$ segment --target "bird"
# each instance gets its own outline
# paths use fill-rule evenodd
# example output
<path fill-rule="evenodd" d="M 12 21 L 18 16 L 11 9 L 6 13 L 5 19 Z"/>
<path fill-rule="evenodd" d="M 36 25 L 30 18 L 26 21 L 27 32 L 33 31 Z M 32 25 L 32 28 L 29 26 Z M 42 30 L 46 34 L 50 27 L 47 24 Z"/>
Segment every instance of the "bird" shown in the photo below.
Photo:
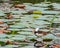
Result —
<path fill-rule="evenodd" d="M 43 36 L 48 34 L 50 32 L 42 31 L 38 28 L 37 27 L 34 31 L 34 34 L 37 36 Z"/>

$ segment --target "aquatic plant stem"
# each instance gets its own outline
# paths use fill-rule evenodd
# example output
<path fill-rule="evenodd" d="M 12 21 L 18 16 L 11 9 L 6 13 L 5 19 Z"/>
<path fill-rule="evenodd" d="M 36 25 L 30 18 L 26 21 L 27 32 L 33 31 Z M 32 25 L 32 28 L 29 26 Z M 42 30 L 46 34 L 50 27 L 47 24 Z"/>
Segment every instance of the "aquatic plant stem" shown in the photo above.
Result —
<path fill-rule="evenodd" d="M 50 27 L 49 28 L 51 33 L 51 31 L 52 25 L 57 15 L 55 15 L 50 22 Z"/>
<path fill-rule="evenodd" d="M 15 31 L 14 29 L 12 32 L 12 35 L 14 35 Z"/>

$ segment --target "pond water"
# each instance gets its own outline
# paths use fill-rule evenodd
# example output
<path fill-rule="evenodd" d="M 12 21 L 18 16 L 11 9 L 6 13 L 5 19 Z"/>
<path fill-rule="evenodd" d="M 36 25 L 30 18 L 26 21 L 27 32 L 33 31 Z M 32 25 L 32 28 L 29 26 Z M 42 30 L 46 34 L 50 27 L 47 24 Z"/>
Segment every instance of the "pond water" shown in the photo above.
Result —
<path fill-rule="evenodd" d="M 23 3 L 21 6 L 21 4 L 14 6 L 11 8 L 9 8 L 13 5 L 9 4 L 2 4 L 0 7 L 0 48 L 36 48 L 34 45 L 37 39 L 38 42 L 38 40 L 41 41 L 41 39 L 43 43 L 44 45 L 40 48 L 47 48 L 44 46 L 48 45 L 52 45 L 48 43 L 51 43 L 49 42 L 45 44 L 44 43 L 46 42 L 43 42 L 43 39 L 49 40 L 47 39 L 52 39 L 52 43 L 55 44 L 57 44 L 53 42 L 55 42 L 55 38 L 56 39 L 60 40 L 60 39 L 60 37 L 59 38 L 56 34 L 55 36 L 55 32 L 52 31 L 57 30 L 56 33 L 59 32 L 58 36 L 59 35 L 60 36 L 60 30 L 57 29 L 60 29 L 60 5 L 59 7 L 60 4 L 56 3 L 48 3 L 50 4 L 46 3 L 40 3 L 36 4 L 28 3 Z M 36 29 L 37 28 L 41 28 L 38 30 L 40 30 L 46 33 L 47 32 L 49 33 L 46 35 L 42 35 L 44 36 L 40 35 L 40 37 L 38 33 L 37 37 L 34 33 L 34 29 Z M 57 40 L 57 42 L 59 45 L 60 43 L 60 41 L 59 42 L 59 44 L 58 42 Z M 41 42 L 40 45 L 42 45 Z M 38 39 L 39 37 L 40 39 Z"/>

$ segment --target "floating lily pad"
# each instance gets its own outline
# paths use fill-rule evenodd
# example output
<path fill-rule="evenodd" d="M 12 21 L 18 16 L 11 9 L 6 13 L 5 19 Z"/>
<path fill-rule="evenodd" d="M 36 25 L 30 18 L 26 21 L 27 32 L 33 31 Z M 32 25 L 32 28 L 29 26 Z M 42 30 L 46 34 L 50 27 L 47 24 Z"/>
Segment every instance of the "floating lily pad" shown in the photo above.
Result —
<path fill-rule="evenodd" d="M 20 47 L 23 48 L 36 48 L 33 46 L 26 46 L 24 47 Z"/>
<path fill-rule="evenodd" d="M 6 45 L 5 48 L 18 48 L 18 45 Z"/>
<path fill-rule="evenodd" d="M 50 39 L 54 39 L 56 37 L 54 35 L 50 34 L 47 35 L 42 38 L 46 39 L 44 38 Z"/>
<path fill-rule="evenodd" d="M 51 24 L 49 22 L 43 21 L 36 21 L 32 24 L 38 24 L 42 25 L 47 24 Z"/>
<path fill-rule="evenodd" d="M 15 29 L 20 28 L 25 28 L 25 26 L 19 25 L 11 25 L 10 28 L 17 28 Z"/>
<path fill-rule="evenodd" d="M 0 10 L 0 17 L 3 16 L 5 16 L 4 12 Z"/>
<path fill-rule="evenodd" d="M 4 34 L 0 34 L 0 38 L 4 38 L 8 36 L 9 35 Z"/>
<path fill-rule="evenodd" d="M 10 28 L 6 29 L 8 30 L 15 31 L 20 31 L 20 29 Z"/>
<path fill-rule="evenodd" d="M 38 38 L 34 35 L 30 35 L 32 36 L 28 36 L 27 38 L 30 39 L 34 39 Z"/>
<path fill-rule="evenodd" d="M 31 32 L 19 32 L 20 34 L 25 35 L 33 35 L 33 33 Z"/>
<path fill-rule="evenodd" d="M 27 36 L 21 35 L 16 36 L 18 35 L 14 36 L 16 37 L 11 38 L 11 39 L 19 41 L 24 41 L 26 37 Z"/>

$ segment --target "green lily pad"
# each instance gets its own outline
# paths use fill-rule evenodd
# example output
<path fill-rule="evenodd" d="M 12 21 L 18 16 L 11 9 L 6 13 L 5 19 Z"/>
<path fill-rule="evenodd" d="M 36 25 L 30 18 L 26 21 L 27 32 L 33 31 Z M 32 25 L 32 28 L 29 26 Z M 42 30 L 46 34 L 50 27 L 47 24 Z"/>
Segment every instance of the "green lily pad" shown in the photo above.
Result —
<path fill-rule="evenodd" d="M 33 35 L 33 33 L 31 32 L 19 32 L 19 34 L 26 35 Z"/>
<path fill-rule="evenodd" d="M 4 34 L 0 34 L 0 38 L 4 38 L 8 36 L 9 35 Z"/>
<path fill-rule="evenodd" d="M 11 39 L 20 41 L 24 41 L 26 37 L 27 36 L 21 35 L 16 35 L 16 36 L 11 38 Z"/>
<path fill-rule="evenodd" d="M 18 48 L 18 45 L 6 45 L 5 48 L 14 48 L 14 47 Z"/>
<path fill-rule="evenodd" d="M 47 38 L 48 39 L 54 39 L 56 37 L 54 35 L 50 34 L 47 35 L 43 37 L 43 39 Z"/>
<path fill-rule="evenodd" d="M 26 46 L 24 47 L 20 47 L 23 48 L 36 48 L 33 46 Z"/>
<path fill-rule="evenodd" d="M 31 39 L 36 39 L 38 37 L 34 35 L 30 35 L 32 36 L 29 36 L 26 38 Z"/>
<path fill-rule="evenodd" d="M 17 28 L 15 29 L 20 28 L 25 28 L 25 26 L 21 25 L 11 25 L 10 28 Z"/>

